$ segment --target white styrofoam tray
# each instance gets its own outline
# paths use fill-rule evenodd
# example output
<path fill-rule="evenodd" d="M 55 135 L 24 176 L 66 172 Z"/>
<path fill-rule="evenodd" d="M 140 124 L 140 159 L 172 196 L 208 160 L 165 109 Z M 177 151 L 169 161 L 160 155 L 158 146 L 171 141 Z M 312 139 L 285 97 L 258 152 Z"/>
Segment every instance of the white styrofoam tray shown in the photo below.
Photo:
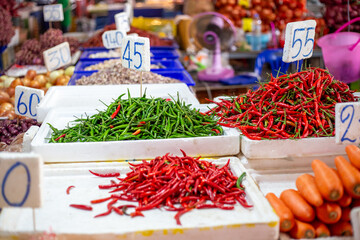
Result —
<path fill-rule="evenodd" d="M 297 140 L 289 139 L 265 140 L 252 140 L 241 134 L 241 151 L 246 157 L 250 159 L 263 158 L 287 158 L 295 156 L 319 155 L 340 155 L 345 154 L 345 149 L 344 145 L 336 144 L 335 137 L 323 137 L 315 138 L 295 139 Z"/>
<path fill-rule="evenodd" d="M 75 108 L 84 107 L 102 107 L 104 103 L 108 104 L 125 92 L 123 99 L 128 99 L 127 91 L 129 91 L 132 97 L 140 97 L 140 84 L 131 84 L 129 85 L 98 85 L 76 86 L 57 86 L 51 87 L 37 107 L 37 121 L 42 122 L 50 110 L 59 107 Z M 186 84 L 182 83 L 176 83 L 172 84 L 143 84 L 143 94 L 146 90 L 147 97 L 158 97 L 169 98 L 170 94 L 173 98 L 177 99 L 177 94 L 179 94 L 179 98 L 189 104 L 198 105 L 199 102 Z"/>
<path fill-rule="evenodd" d="M 65 128 L 69 122 L 76 119 L 76 117 L 85 117 L 85 113 L 89 116 L 97 113 L 96 109 L 89 110 L 72 108 L 72 109 L 57 108 L 50 111 L 41 126 L 31 143 L 31 150 L 41 155 L 45 162 L 56 162 L 114 160 L 141 159 L 148 159 L 171 152 L 175 154 L 181 154 L 180 149 L 184 150 L 188 155 L 195 156 L 218 156 L 235 155 L 240 152 L 240 140 L 239 133 L 236 129 L 224 128 L 224 135 L 218 136 L 183 138 L 145 140 L 108 141 L 106 142 L 86 142 L 64 143 L 49 143 L 48 140 L 53 132 L 47 123 L 49 123 L 56 128 L 61 129 Z"/>
<path fill-rule="evenodd" d="M 277 239 L 279 232 L 278 218 L 265 198 L 249 175 L 244 180 L 248 202 L 255 206 L 248 210 L 237 203 L 234 210 L 229 211 L 217 209 L 195 209 L 185 214 L 180 218 L 182 225 L 177 225 L 174 217 L 176 213 L 158 209 L 143 212 L 145 217 L 138 217 L 120 216 L 115 213 L 99 218 L 92 218 L 96 215 L 106 211 L 106 203 L 94 204 L 92 212 L 71 208 L 68 204 L 90 204 L 90 200 L 109 196 L 108 191 L 98 189 L 98 185 L 110 183 L 110 179 L 95 177 L 87 170 L 119 172 L 123 175 L 130 170 L 127 162 L 105 162 L 97 163 L 48 164 L 44 166 L 44 197 L 43 206 L 35 211 L 36 233 L 40 234 L 51 231 L 58 239 L 140 239 L 156 240 L 169 239 L 175 240 L 180 239 L 244 239 Z M 29 235 L 34 233 L 31 209 L 5 208 L 0 216 L 0 236 L 19 239 L 29 239 Z M 230 159 L 230 168 L 236 177 L 246 170 L 237 158 L 233 157 L 211 160 L 214 164 L 223 165 Z M 71 185 L 75 186 L 67 196 L 66 189 Z"/>

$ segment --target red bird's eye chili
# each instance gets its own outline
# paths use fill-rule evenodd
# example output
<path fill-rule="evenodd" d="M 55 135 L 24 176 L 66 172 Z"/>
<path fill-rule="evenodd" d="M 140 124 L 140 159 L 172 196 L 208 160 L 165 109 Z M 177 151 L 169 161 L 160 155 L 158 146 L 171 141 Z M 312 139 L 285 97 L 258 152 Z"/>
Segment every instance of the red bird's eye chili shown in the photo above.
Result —
<path fill-rule="evenodd" d="M 94 172 L 90 170 L 89 171 L 89 172 L 96 176 L 101 177 L 116 177 L 120 176 L 120 173 L 105 173 L 103 174 Z"/>
<path fill-rule="evenodd" d="M 242 181 L 245 176 L 245 172 L 238 177 L 234 176 L 230 169 L 230 159 L 222 166 L 218 166 L 210 162 L 187 156 L 185 152 L 181 150 L 184 156 L 180 157 L 167 154 L 149 161 L 143 161 L 138 164 L 129 163 L 131 171 L 127 173 L 124 178 L 115 178 L 119 181 L 112 180 L 109 185 L 98 185 L 104 191 L 108 191 L 109 197 L 92 200 L 91 204 L 107 203 L 105 212 L 96 215 L 95 218 L 108 215 L 113 211 L 120 215 L 127 215 L 131 217 L 144 216 L 142 212 L 148 210 L 160 208 L 170 211 L 176 211 L 175 218 L 177 224 L 181 225 L 180 218 L 182 215 L 194 209 L 203 209 L 216 208 L 224 210 L 232 210 L 237 203 L 246 208 L 252 207 L 247 203 L 245 190 Z M 137 205 L 133 204 L 119 204 L 118 200 L 133 202 L 137 202 Z M 133 208 L 133 212 L 127 213 L 129 208 Z M 92 173 L 97 176 L 102 177 L 102 174 Z"/>
<path fill-rule="evenodd" d="M 119 112 L 121 107 L 120 103 L 118 106 L 111 116 L 111 119 L 114 119 Z"/>
<path fill-rule="evenodd" d="M 358 99 L 345 83 L 334 80 L 334 77 L 326 70 L 318 68 L 308 68 L 308 70 L 288 75 L 283 75 L 276 78 L 272 76 L 269 82 L 262 85 L 255 91 L 249 90 L 246 94 L 238 96 L 230 100 L 226 100 L 220 99 L 220 102 L 214 102 L 217 106 L 206 112 L 206 114 L 219 117 L 218 124 L 222 126 L 239 128 L 243 135 L 253 140 L 272 139 L 290 139 L 310 137 L 317 137 L 334 136 L 335 116 L 335 104 L 339 102 L 348 102 L 357 101 Z"/>
<path fill-rule="evenodd" d="M 68 206 L 75 208 L 83 210 L 91 211 L 92 209 L 92 207 L 87 205 L 77 204 L 71 204 Z"/>
<path fill-rule="evenodd" d="M 63 134 L 61 135 L 54 140 L 57 141 L 58 141 L 62 138 L 66 136 L 66 134 Z"/>
<path fill-rule="evenodd" d="M 66 191 L 67 195 L 71 194 L 70 193 L 70 190 L 73 188 L 75 188 L 75 186 L 71 185 L 73 186 L 69 186 Z"/>

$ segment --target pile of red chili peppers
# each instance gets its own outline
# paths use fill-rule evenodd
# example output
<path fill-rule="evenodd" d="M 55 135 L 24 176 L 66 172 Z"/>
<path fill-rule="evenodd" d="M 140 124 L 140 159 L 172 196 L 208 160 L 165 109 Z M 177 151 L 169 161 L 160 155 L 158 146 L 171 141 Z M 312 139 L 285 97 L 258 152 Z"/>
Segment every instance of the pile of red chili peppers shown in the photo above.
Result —
<path fill-rule="evenodd" d="M 150 161 L 143 161 L 139 164 L 135 164 L 129 163 L 132 171 L 128 172 L 125 178 L 118 177 L 118 173 L 102 174 L 92 172 L 94 175 L 102 177 L 116 177 L 118 181 L 111 180 L 111 183 L 107 185 L 99 185 L 99 189 L 111 189 L 109 197 L 100 199 L 92 200 L 92 204 L 107 202 L 107 211 L 94 217 L 99 217 L 108 215 L 113 211 L 121 215 L 126 214 L 126 208 L 133 208 L 136 210 L 128 215 L 133 217 L 138 216 L 144 216 L 141 212 L 162 207 L 166 210 L 171 211 L 177 211 L 175 218 L 178 225 L 181 225 L 180 219 L 181 215 L 194 209 L 217 208 L 228 210 L 234 209 L 234 205 L 238 202 L 244 207 L 248 208 L 253 206 L 247 204 L 245 190 L 242 181 L 245 176 L 245 172 L 239 177 L 234 176 L 229 167 L 230 159 L 224 166 L 220 167 L 210 162 L 187 156 L 183 151 L 184 157 L 174 156 L 167 154 L 161 157 L 157 157 Z M 73 207 L 88 210 L 92 210 L 91 206 L 83 205 L 70 205 Z M 115 205 L 119 201 L 123 201 L 138 202 L 138 205 L 125 204 Z"/>
<path fill-rule="evenodd" d="M 350 102 L 358 100 L 353 93 L 345 83 L 335 80 L 333 76 L 326 70 L 318 68 L 310 68 L 305 71 L 299 72 L 293 74 L 280 76 L 276 78 L 272 76 L 270 81 L 264 84 L 258 89 L 254 91 L 249 90 L 246 94 L 237 96 L 236 98 L 229 100 L 222 99 L 222 102 L 212 102 L 218 105 L 205 114 L 214 114 L 220 117 L 218 123 L 223 126 L 239 128 L 244 135 L 252 140 L 273 139 L 296 139 L 310 137 L 322 137 L 335 135 L 335 104 L 342 102 Z"/>

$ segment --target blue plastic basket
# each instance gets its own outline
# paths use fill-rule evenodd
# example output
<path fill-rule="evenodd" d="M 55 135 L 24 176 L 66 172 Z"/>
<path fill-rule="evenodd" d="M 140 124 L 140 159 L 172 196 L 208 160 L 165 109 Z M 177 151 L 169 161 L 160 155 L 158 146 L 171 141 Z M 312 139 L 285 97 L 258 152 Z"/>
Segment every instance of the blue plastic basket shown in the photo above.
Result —
<path fill-rule="evenodd" d="M 183 70 L 171 70 L 167 71 L 157 72 L 157 74 L 167 77 L 173 78 L 181 81 L 189 86 L 195 86 L 195 83 L 191 76 L 187 71 Z M 77 72 L 79 73 L 74 73 L 68 83 L 68 85 L 75 85 L 76 81 L 79 79 L 84 76 L 89 76 L 93 74 L 93 72 Z"/>
<path fill-rule="evenodd" d="M 175 60 L 154 60 L 150 62 L 153 64 L 160 64 L 165 67 L 164 68 L 154 69 L 150 70 L 153 72 L 160 72 L 170 70 L 183 70 L 184 68 L 180 61 L 177 59 Z M 105 61 L 80 61 L 76 64 L 74 72 L 76 73 L 79 72 L 96 72 L 99 70 L 84 70 L 89 66 L 104 62 Z"/>

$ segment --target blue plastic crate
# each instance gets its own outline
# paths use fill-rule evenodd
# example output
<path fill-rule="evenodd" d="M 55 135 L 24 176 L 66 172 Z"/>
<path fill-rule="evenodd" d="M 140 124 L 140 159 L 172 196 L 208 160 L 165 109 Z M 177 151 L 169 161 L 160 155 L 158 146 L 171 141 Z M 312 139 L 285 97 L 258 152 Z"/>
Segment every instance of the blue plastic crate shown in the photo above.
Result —
<path fill-rule="evenodd" d="M 154 55 L 150 58 L 160 60 L 173 59 L 177 59 L 179 58 L 179 54 L 176 49 L 168 50 L 151 49 L 150 51 Z M 109 59 L 115 59 L 120 57 L 102 58 L 90 58 L 90 55 L 102 52 L 106 52 L 110 50 L 103 48 L 97 48 L 99 49 L 91 50 L 87 50 L 82 53 L 80 57 L 80 60 L 85 61 L 83 60 L 94 61 L 102 60 L 103 61 Z"/>
<path fill-rule="evenodd" d="M 177 60 L 154 60 L 150 62 L 153 64 L 160 64 L 165 67 L 164 68 L 154 69 L 150 70 L 153 72 L 159 72 L 169 70 L 183 70 L 184 68 L 180 61 L 176 59 Z M 84 70 L 89 66 L 104 62 L 105 61 L 80 61 L 76 64 L 74 72 L 96 72 L 99 70 Z"/>
<path fill-rule="evenodd" d="M 173 78 L 181 81 L 189 86 L 195 86 L 195 83 L 191 76 L 187 71 L 183 70 L 171 70 L 167 71 L 157 72 L 157 74 L 167 77 Z M 68 83 L 68 85 L 75 85 L 76 81 L 79 79 L 84 76 L 89 76 L 93 74 L 93 72 L 77 72 L 79 73 L 74 73 Z"/>

